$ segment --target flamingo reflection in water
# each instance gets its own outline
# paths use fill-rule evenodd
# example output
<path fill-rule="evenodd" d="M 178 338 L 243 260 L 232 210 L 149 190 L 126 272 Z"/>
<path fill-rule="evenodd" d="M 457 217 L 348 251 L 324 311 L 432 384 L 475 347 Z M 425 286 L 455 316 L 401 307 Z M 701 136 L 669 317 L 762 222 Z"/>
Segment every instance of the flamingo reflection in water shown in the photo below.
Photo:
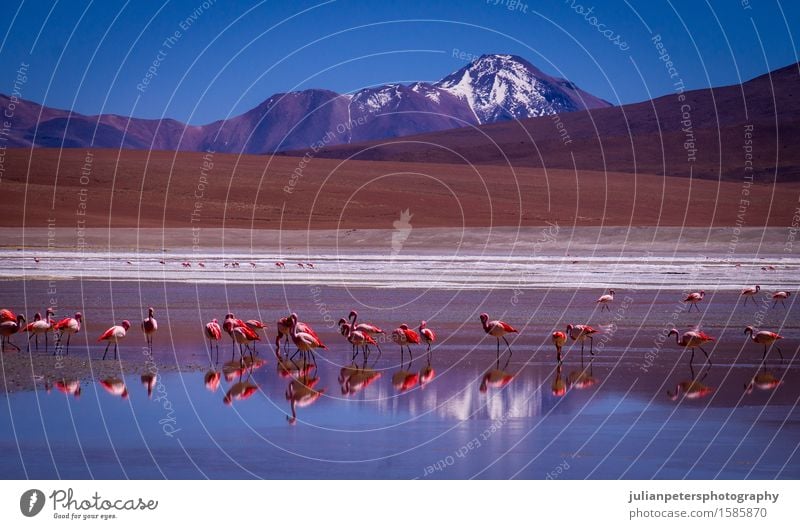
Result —
<path fill-rule="evenodd" d="M 294 378 L 289 384 L 285 393 L 286 400 L 290 402 L 292 417 L 286 416 L 288 423 L 294 425 L 297 421 L 297 408 L 307 407 L 311 405 L 315 402 L 325 393 L 325 389 L 316 390 L 315 387 L 319 381 L 318 377 L 313 377 L 303 376 L 305 377 Z"/>
<path fill-rule="evenodd" d="M 558 397 L 563 397 L 566 393 L 567 387 L 562 375 L 562 362 L 558 361 L 555 375 L 551 385 L 551 392 L 553 396 Z"/>
<path fill-rule="evenodd" d="M 120 397 L 123 399 L 128 399 L 128 391 L 125 383 L 122 378 L 116 376 L 112 376 L 101 380 L 100 381 L 101 386 L 111 395 Z"/>
<path fill-rule="evenodd" d="M 709 374 L 711 367 L 710 365 L 706 368 L 704 373 L 698 379 L 695 374 L 692 362 L 689 363 L 691 379 L 681 381 L 677 384 L 674 393 L 668 390 L 667 394 L 670 399 L 674 401 L 678 400 L 682 393 L 684 399 L 700 399 L 705 397 L 714 392 L 715 388 L 706 385 L 702 382 Z"/>
<path fill-rule="evenodd" d="M 204 386 L 209 392 L 213 393 L 217 391 L 220 385 L 221 379 L 221 372 L 211 368 L 205 373 L 204 378 Z"/>
<path fill-rule="evenodd" d="M 488 388 L 501 389 L 508 385 L 513 380 L 514 376 L 513 374 L 500 369 L 495 368 L 488 370 L 483 376 L 478 390 L 482 393 L 487 393 Z"/>
<path fill-rule="evenodd" d="M 153 390 L 157 382 L 157 373 L 147 372 L 142 374 L 140 378 L 143 385 L 146 389 L 148 398 L 152 397 Z"/>
<path fill-rule="evenodd" d="M 46 382 L 45 385 L 45 389 L 49 394 L 53 387 L 62 393 L 73 396 L 76 398 L 80 397 L 82 390 L 80 380 L 76 378 L 64 378 L 66 377 L 57 379 L 54 383 Z"/>

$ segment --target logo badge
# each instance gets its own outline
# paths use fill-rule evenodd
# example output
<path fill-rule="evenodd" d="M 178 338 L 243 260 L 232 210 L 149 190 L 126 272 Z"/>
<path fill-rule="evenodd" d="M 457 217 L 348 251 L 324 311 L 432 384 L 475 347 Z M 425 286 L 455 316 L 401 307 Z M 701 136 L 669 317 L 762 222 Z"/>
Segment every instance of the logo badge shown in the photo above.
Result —
<path fill-rule="evenodd" d="M 45 502 L 45 495 L 41 490 L 35 489 L 30 489 L 22 494 L 20 501 L 20 509 L 23 515 L 27 517 L 33 517 L 40 513 L 44 506 Z"/>

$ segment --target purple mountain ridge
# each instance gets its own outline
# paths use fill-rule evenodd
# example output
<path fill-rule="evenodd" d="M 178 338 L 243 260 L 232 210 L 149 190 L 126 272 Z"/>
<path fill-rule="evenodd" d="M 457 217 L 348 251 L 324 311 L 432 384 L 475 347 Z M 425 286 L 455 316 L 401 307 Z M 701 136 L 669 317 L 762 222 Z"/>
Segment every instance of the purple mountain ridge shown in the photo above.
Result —
<path fill-rule="evenodd" d="M 12 127 L 0 141 L 11 147 L 112 148 L 226 152 L 258 154 L 369 141 L 581 110 L 610 107 L 610 103 L 581 90 L 567 80 L 548 76 L 524 59 L 511 55 L 484 55 L 436 83 L 390 84 L 367 88 L 345 96 L 322 88 L 273 95 L 254 108 L 238 116 L 200 126 L 188 125 L 172 119 L 150 120 L 107 114 L 92 116 L 46 107 L 31 101 L 15 101 Z M 11 101 L 8 96 L 0 95 L 0 104 L 5 110 Z"/>

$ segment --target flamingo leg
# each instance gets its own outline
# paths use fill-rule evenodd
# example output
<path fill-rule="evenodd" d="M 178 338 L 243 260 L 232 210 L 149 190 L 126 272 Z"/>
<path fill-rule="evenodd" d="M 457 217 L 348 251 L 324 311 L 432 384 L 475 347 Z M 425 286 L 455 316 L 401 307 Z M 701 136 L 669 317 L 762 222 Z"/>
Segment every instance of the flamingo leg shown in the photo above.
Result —
<path fill-rule="evenodd" d="M 509 343 L 507 339 L 503 336 L 503 339 L 507 346 L 507 348 L 509 352 L 509 361 L 510 359 L 510 358 L 513 354 L 512 350 Z"/>
<path fill-rule="evenodd" d="M 45 333 L 45 353 L 47 353 L 49 348 L 48 347 L 48 333 Z"/>
<path fill-rule="evenodd" d="M 762 357 L 762 362 L 765 362 L 766 357 L 767 353 L 767 346 L 765 343 Z"/>
<path fill-rule="evenodd" d="M 106 347 L 104 351 L 104 354 L 102 359 L 105 360 L 108 349 L 110 345 L 110 342 L 108 342 Z"/>
<path fill-rule="evenodd" d="M 11 343 L 11 338 L 10 335 L 7 339 L 8 344 L 15 348 L 19 353 L 20 349 L 17 345 L 12 342 Z"/>
<path fill-rule="evenodd" d="M 497 347 L 497 351 L 496 355 L 497 361 L 497 368 L 499 368 L 499 360 L 500 352 L 499 341 L 499 337 L 496 337 Z"/>
<path fill-rule="evenodd" d="M 590 342 L 590 354 L 593 358 L 594 355 L 593 350 L 593 338 L 590 334 L 589 338 Z"/>
<path fill-rule="evenodd" d="M 704 353 L 704 354 L 707 360 L 707 362 L 709 366 L 709 368 L 712 364 L 710 360 L 710 358 L 707 352 L 701 347 L 698 348 Z"/>
<path fill-rule="evenodd" d="M 782 306 L 785 308 L 785 303 L 783 299 L 781 299 Z"/>
<path fill-rule="evenodd" d="M 691 348 L 691 352 L 692 352 L 690 360 L 690 366 L 694 365 L 693 364 L 695 352 L 695 349 L 693 348 Z"/>
<path fill-rule="evenodd" d="M 69 349 L 71 338 L 71 334 L 68 334 L 66 352 L 67 357 L 69 354 Z"/>
<path fill-rule="evenodd" d="M 776 347 L 775 347 L 778 352 L 780 357 L 783 362 L 784 358 L 780 349 L 777 345 Z"/>
<path fill-rule="evenodd" d="M 115 359 L 116 361 L 118 358 L 118 344 L 119 343 L 115 342 L 115 347 L 114 351 Z"/>

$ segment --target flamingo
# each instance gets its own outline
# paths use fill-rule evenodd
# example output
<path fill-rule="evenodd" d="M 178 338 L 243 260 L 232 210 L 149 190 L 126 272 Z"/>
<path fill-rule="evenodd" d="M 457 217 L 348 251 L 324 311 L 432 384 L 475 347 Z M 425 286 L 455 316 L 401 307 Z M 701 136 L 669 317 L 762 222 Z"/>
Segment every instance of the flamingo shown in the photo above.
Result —
<path fill-rule="evenodd" d="M 60 352 L 61 343 L 64 335 L 67 334 L 66 353 L 68 356 L 71 336 L 78 333 L 81 330 L 82 314 L 77 311 L 73 317 L 65 318 L 54 324 L 54 330 L 59 332 L 54 352 L 55 355 Z"/>
<path fill-rule="evenodd" d="M 428 361 L 429 366 L 430 364 L 431 350 L 431 346 L 436 340 L 436 336 L 435 332 L 427 327 L 427 321 L 424 320 L 420 322 L 419 330 L 419 334 L 421 338 L 427 345 Z"/>
<path fill-rule="evenodd" d="M 46 318 L 42 319 L 40 313 L 36 313 L 34 317 L 34 321 L 30 323 L 25 327 L 25 331 L 29 333 L 28 342 L 28 349 L 31 336 L 35 338 L 35 343 L 36 349 L 38 352 L 38 338 L 40 334 L 43 334 L 45 338 L 45 352 L 48 352 L 48 333 L 53 329 L 55 322 L 49 317 L 55 314 L 52 309 L 47 307 L 45 317 Z"/>
<path fill-rule="evenodd" d="M 682 347 L 691 349 L 692 353 L 690 360 L 690 365 L 693 361 L 695 352 L 695 348 L 699 348 L 704 354 L 710 367 L 711 363 L 708 353 L 703 349 L 702 345 L 715 341 L 715 338 L 699 330 L 692 330 L 685 332 L 681 335 L 678 330 L 673 328 L 668 332 L 668 337 L 670 337 L 674 334 L 676 338 L 676 344 Z"/>
<path fill-rule="evenodd" d="M 692 292 L 682 301 L 690 303 L 688 312 L 690 312 L 693 305 L 699 313 L 699 308 L 697 305 L 697 303 L 703 300 L 705 294 L 704 290 L 697 292 Z"/>
<path fill-rule="evenodd" d="M 370 323 L 358 323 L 358 312 L 355 310 L 351 310 L 348 316 L 348 319 L 354 331 L 358 331 L 369 335 L 374 338 L 377 334 L 386 334 L 380 327 Z M 375 344 L 379 353 L 379 359 L 382 354 L 382 352 L 379 344 L 376 340 Z"/>
<path fill-rule="evenodd" d="M 5 351 L 6 343 L 20 352 L 20 348 L 10 340 L 11 336 L 15 334 L 24 328 L 25 318 L 22 314 L 16 315 L 7 309 L 3 309 L 6 311 L 14 318 L 10 319 L 6 319 L 0 322 L 0 337 L 3 337 L 0 341 L 0 351 Z M 10 316 L 7 313 L 4 317 Z"/>
<path fill-rule="evenodd" d="M 601 313 L 603 310 L 607 310 L 610 312 L 611 309 L 607 306 L 614 300 L 615 291 L 612 289 L 610 289 L 608 294 L 603 295 L 596 300 L 596 303 L 601 304 Z"/>
<path fill-rule="evenodd" d="M 503 338 L 507 346 L 509 353 L 509 361 L 513 353 L 509 343 L 505 337 L 506 334 L 511 333 L 518 333 L 519 331 L 505 322 L 498 320 L 494 320 L 490 321 L 487 313 L 481 313 L 480 318 L 485 333 L 496 338 L 497 344 L 497 364 L 499 367 L 500 348 L 499 344 L 500 338 Z"/>
<path fill-rule="evenodd" d="M 233 334 L 233 330 L 239 320 L 235 317 L 233 313 L 228 313 L 225 317 L 222 328 L 230 337 L 232 341 L 232 359 L 235 355 L 235 340 Z"/>
<path fill-rule="evenodd" d="M 587 338 L 590 340 L 590 355 L 593 356 L 593 334 L 600 332 L 588 325 L 574 324 L 569 324 L 566 328 L 566 334 L 574 341 L 581 341 L 581 355 L 583 358 L 584 348 L 584 343 Z"/>
<path fill-rule="evenodd" d="M 253 344 L 253 348 L 251 349 L 250 344 L 256 341 L 260 340 L 259 335 L 254 331 L 245 325 L 238 325 L 233 328 L 233 336 L 236 343 L 239 344 L 240 355 L 243 362 L 244 356 L 243 347 L 250 351 L 250 356 L 251 362 L 254 358 L 254 354 L 255 344 Z M 238 323 L 243 323 L 240 319 Z"/>
<path fill-rule="evenodd" d="M 567 336 L 565 333 L 558 331 L 552 333 L 551 338 L 553 343 L 556 348 L 557 354 L 557 362 L 561 363 L 562 359 L 562 348 L 567 340 Z"/>
<path fill-rule="evenodd" d="M 779 300 L 785 309 L 785 304 L 784 300 L 788 299 L 790 293 L 786 291 L 778 291 L 773 294 L 771 298 L 775 300 L 773 306 L 774 309 L 777 305 Z"/>
<path fill-rule="evenodd" d="M 357 355 L 357 348 L 361 346 L 365 362 L 369 355 L 367 347 L 371 344 L 376 344 L 376 342 L 370 335 L 363 332 L 353 330 L 349 323 L 345 322 L 342 318 L 340 321 L 341 333 L 352 344 L 352 355 L 351 362 L 354 361 Z"/>
<path fill-rule="evenodd" d="M 217 319 L 215 318 L 208 322 L 205 326 L 205 334 L 209 341 L 209 357 L 211 354 L 212 345 L 216 344 L 216 363 L 220 362 L 219 361 L 219 347 L 218 342 L 221 338 L 221 329 Z"/>
<path fill-rule="evenodd" d="M 774 332 L 762 330 L 756 332 L 751 326 L 747 326 L 744 331 L 744 334 L 749 334 L 754 343 L 764 345 L 764 348 L 762 357 L 762 361 L 765 360 L 768 347 L 775 343 L 778 340 L 783 338 L 782 336 Z M 782 352 L 778 346 L 775 347 L 783 361 Z"/>
<path fill-rule="evenodd" d="M 152 344 L 153 336 L 156 332 L 158 328 L 157 321 L 154 317 L 154 311 L 153 307 L 148 307 L 148 317 L 142 321 L 142 329 L 145 335 L 148 347 L 151 355 L 152 355 Z"/>
<path fill-rule="evenodd" d="M 305 326 L 306 330 L 301 330 L 299 326 L 298 317 L 296 313 L 292 313 L 290 316 L 291 328 L 290 335 L 297 349 L 296 353 L 302 351 L 304 358 L 306 353 L 310 353 L 315 365 L 314 349 L 320 348 L 327 349 L 316 334 L 309 327 Z"/>
<path fill-rule="evenodd" d="M 401 352 L 401 368 L 404 363 L 403 359 L 404 347 L 408 348 L 410 358 L 409 369 L 413 362 L 413 358 L 410 346 L 409 344 L 419 344 L 420 340 L 419 335 L 413 330 L 409 329 L 408 325 L 404 323 L 394 330 L 391 336 L 392 340 L 400 346 Z"/>
<path fill-rule="evenodd" d="M 121 340 L 125 338 L 126 334 L 130 327 L 130 322 L 127 320 L 123 320 L 120 325 L 115 325 L 106 330 L 98 339 L 98 342 L 103 341 L 108 341 L 102 360 L 105 360 L 108 349 L 112 343 L 115 345 L 114 353 L 117 360 L 118 356 L 118 345 Z"/>
<path fill-rule="evenodd" d="M 749 299 L 756 295 L 760 290 L 760 285 L 756 285 L 753 287 L 747 287 L 741 290 L 740 294 L 744 299 L 744 305 L 746 306 Z"/>
<path fill-rule="evenodd" d="M 291 340 L 291 320 L 292 314 L 297 315 L 293 313 L 288 316 L 281 318 L 276 322 L 277 334 L 275 342 L 276 348 L 276 356 L 279 356 L 280 344 L 281 339 L 285 338 L 285 351 L 288 355 L 288 345 Z M 297 326 L 299 331 L 311 334 L 313 336 L 318 340 L 320 340 L 318 336 L 310 326 L 303 322 L 297 320 Z"/>

